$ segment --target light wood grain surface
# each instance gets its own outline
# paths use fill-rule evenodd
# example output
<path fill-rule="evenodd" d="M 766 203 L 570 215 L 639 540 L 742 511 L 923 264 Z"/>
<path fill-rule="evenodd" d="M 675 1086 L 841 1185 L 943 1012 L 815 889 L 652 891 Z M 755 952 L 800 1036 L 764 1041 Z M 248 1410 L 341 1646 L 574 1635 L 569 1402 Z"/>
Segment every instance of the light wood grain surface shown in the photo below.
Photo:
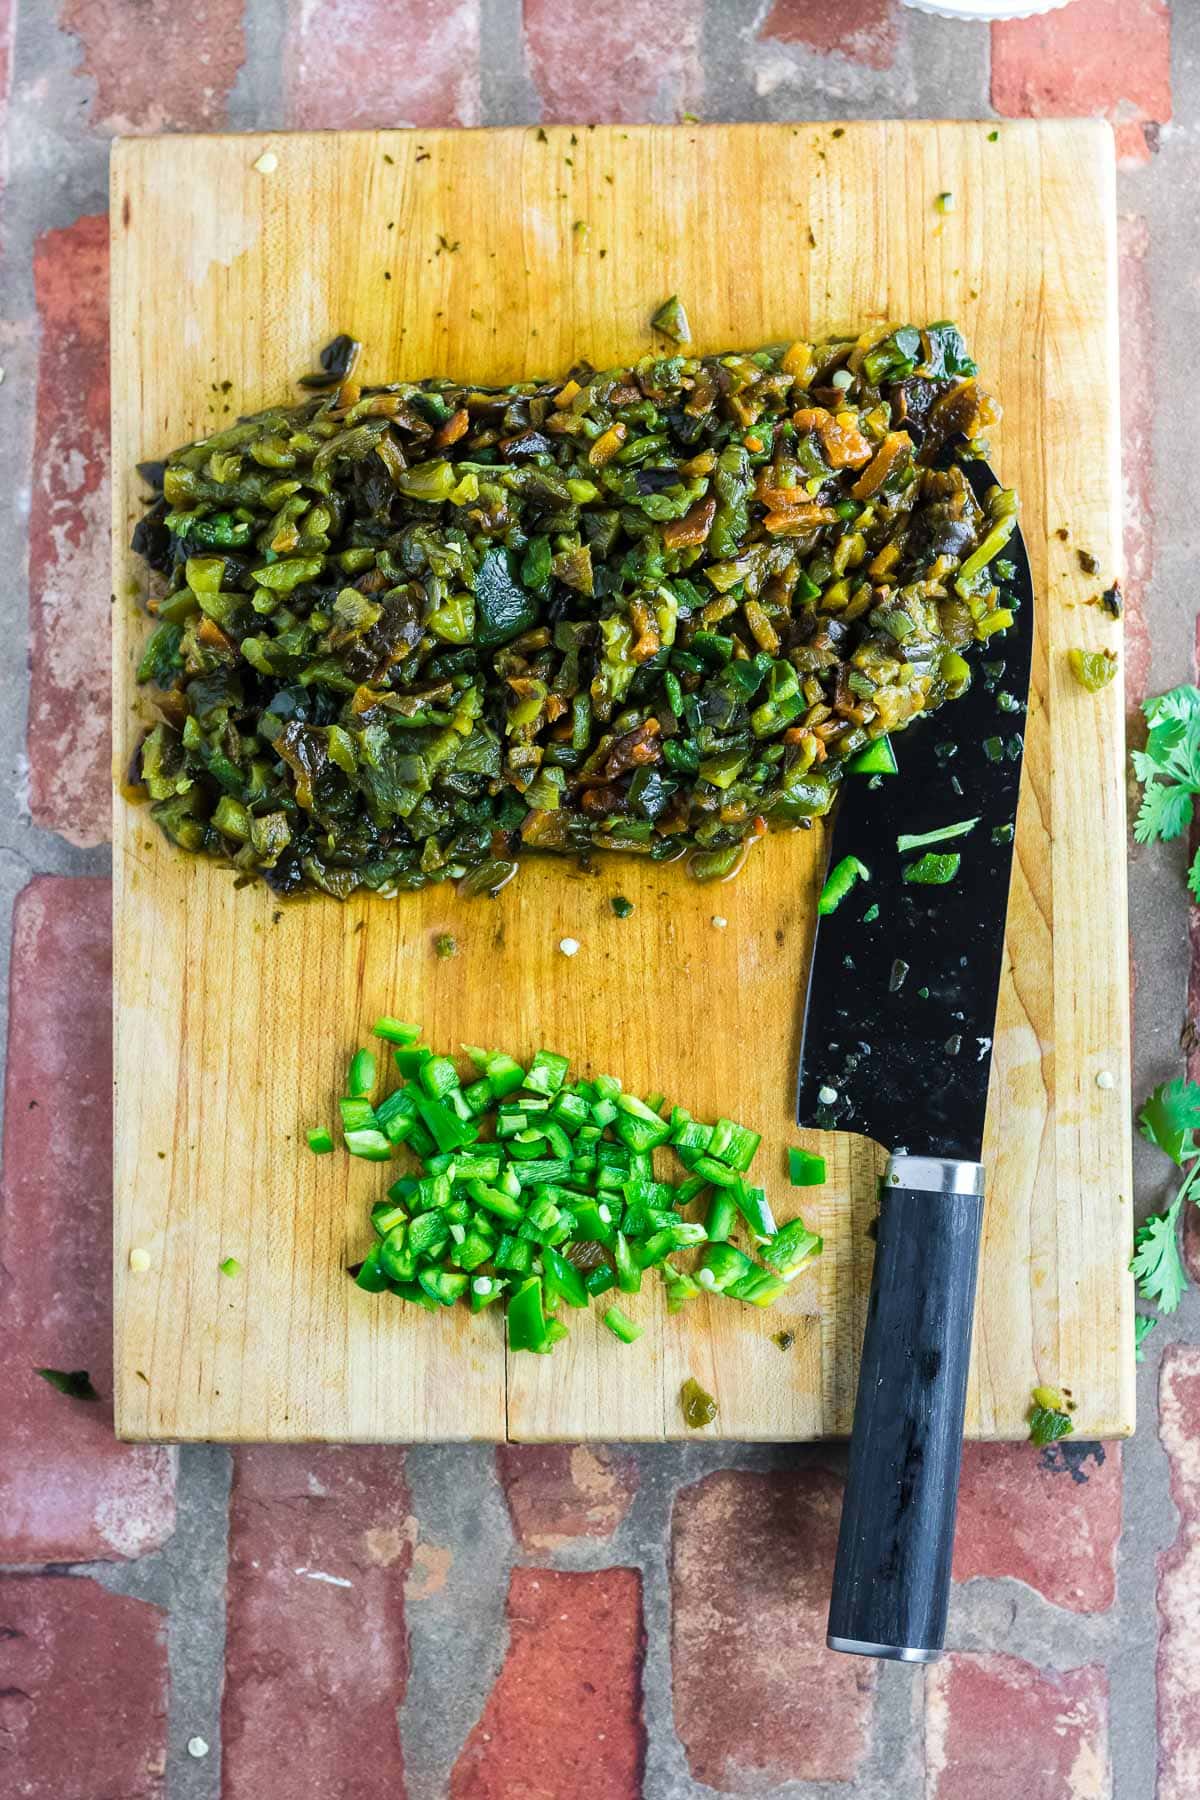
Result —
<path fill-rule="evenodd" d="M 496 901 L 461 902 L 453 892 L 289 907 L 167 847 L 145 812 L 117 795 L 115 856 L 117 1407 L 121 1435 L 145 1439 L 652 1439 L 686 1436 L 677 1391 L 691 1373 L 718 1399 L 717 1433 L 745 1439 L 801 1439 L 847 1432 L 867 1282 L 877 1148 L 856 1138 L 797 1133 L 791 1115 L 797 1027 L 824 833 L 772 837 L 733 884 L 701 889 L 676 869 L 603 859 L 590 876 L 554 859 L 529 864 Z M 1112 147 L 1107 127 L 1085 124 L 963 124 L 859 124 L 138 139 L 113 148 L 115 760 L 122 770 L 140 729 L 132 670 L 146 624 L 135 603 L 147 577 L 125 549 L 143 490 L 133 464 L 286 394 L 324 341 L 346 328 L 364 340 L 366 379 L 433 373 L 502 380 L 563 371 L 581 355 L 602 366 L 650 348 L 649 313 L 672 290 L 684 295 L 699 349 L 740 347 L 889 319 L 957 319 L 1006 409 L 991 461 L 1019 491 L 1038 596 L 1038 635 L 986 1154 L 991 1173 L 968 1427 L 978 1437 L 1021 1437 L 1032 1384 L 1066 1383 L 1082 1435 L 1124 1434 L 1133 1424 L 1124 784 L 1120 684 L 1093 698 L 1071 683 L 1065 649 L 1115 645 L 1120 631 L 1095 606 L 1074 550 L 1087 547 L 1108 579 L 1119 557 Z M 669 1319 L 655 1283 L 634 1303 L 646 1336 L 626 1350 L 586 1315 L 552 1358 L 506 1357 L 499 1319 L 438 1318 L 355 1290 L 342 1271 L 371 1241 L 366 1206 L 384 1185 L 377 1167 L 307 1154 L 303 1129 L 331 1119 L 347 1056 L 382 1010 L 423 1019 L 434 1042 L 561 1048 L 585 1071 L 613 1070 L 640 1092 L 659 1086 L 704 1117 L 727 1111 L 763 1130 L 762 1173 L 782 1217 L 798 1209 L 825 1236 L 825 1256 L 773 1313 L 705 1300 Z M 789 1190 L 783 1156 L 793 1141 L 821 1149 L 830 1163 L 824 1190 Z M 432 941 L 444 929 L 460 941 L 456 960 L 437 960 Z M 150 1251 L 150 1271 L 129 1272 L 133 1247 Z M 617 892 L 636 903 L 626 921 L 610 911 Z M 950 189 L 958 210 L 941 216 L 933 198 Z M 583 946 L 570 962 L 556 948 L 569 934 Z"/>

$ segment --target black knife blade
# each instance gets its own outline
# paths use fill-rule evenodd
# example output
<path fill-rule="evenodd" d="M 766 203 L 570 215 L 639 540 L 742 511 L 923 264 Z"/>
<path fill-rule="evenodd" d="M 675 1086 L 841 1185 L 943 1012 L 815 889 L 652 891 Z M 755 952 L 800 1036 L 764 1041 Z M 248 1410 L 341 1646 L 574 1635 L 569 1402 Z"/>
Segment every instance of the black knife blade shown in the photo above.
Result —
<path fill-rule="evenodd" d="M 807 989 L 798 1080 L 797 1119 L 802 1126 L 859 1132 L 898 1152 L 977 1159 L 982 1142 L 1012 862 L 1034 633 L 1033 589 L 1027 551 L 1018 528 L 1003 551 L 1015 571 L 1002 585 L 1012 596 L 1015 625 L 972 654 L 972 683 L 966 694 L 897 734 L 893 741 L 900 773 L 871 779 L 847 774 L 833 825 L 829 867 L 853 854 L 871 871 L 832 912 L 818 920 Z M 972 818 L 979 821 L 968 834 L 933 848 L 962 854 L 957 878 L 942 887 L 905 882 L 903 872 L 922 852 L 900 853 L 898 836 L 925 833 Z M 963 468 L 979 498 L 997 482 L 985 462 L 967 462 Z"/>
<path fill-rule="evenodd" d="M 941 1655 L 946 1626 L 985 1181 L 981 1152 L 1013 855 L 1034 631 L 1034 597 L 1025 543 L 1017 530 L 1006 545 L 1014 626 L 973 654 L 972 684 L 962 698 L 896 736 L 899 774 L 869 780 L 848 773 L 832 835 L 831 866 L 853 854 L 871 873 L 818 922 L 807 994 L 796 1107 L 800 1124 L 860 1132 L 890 1149 L 876 1228 L 876 1244 L 826 1642 L 842 1652 L 906 1661 L 929 1662 Z M 927 888 L 903 879 L 921 847 L 901 852 L 896 839 L 935 831 L 973 819 L 970 831 L 935 847 L 962 856 L 956 879 Z M 979 497 L 996 482 L 986 464 L 967 463 L 966 473 Z"/>

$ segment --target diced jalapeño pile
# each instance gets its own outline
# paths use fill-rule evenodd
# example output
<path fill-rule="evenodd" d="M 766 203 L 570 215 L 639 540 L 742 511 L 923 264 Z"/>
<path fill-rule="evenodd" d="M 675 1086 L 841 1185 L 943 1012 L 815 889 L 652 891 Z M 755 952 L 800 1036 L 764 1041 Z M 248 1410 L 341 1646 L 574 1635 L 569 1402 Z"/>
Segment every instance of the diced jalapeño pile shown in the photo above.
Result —
<path fill-rule="evenodd" d="M 945 323 L 710 357 L 653 354 L 634 365 L 497 389 L 439 380 L 360 387 L 350 339 L 330 345 L 316 396 L 257 414 L 143 468 L 160 493 L 137 529 L 133 545 L 166 580 L 137 674 L 162 690 L 133 772 L 172 841 L 264 879 L 279 893 L 407 890 L 450 878 L 491 893 L 512 875 L 523 849 L 589 855 L 596 847 L 687 861 L 698 879 L 726 877 L 765 828 L 804 825 L 830 808 L 841 773 L 886 734 L 964 691 L 971 671 L 961 652 L 1013 622 L 991 568 L 1015 523 L 1015 496 L 997 488 L 981 507 L 954 457 L 997 416 L 956 328 Z"/>
<path fill-rule="evenodd" d="M 643 1101 L 610 1076 L 571 1081 L 566 1057 L 540 1050 L 527 1069 L 506 1053 L 467 1047 L 475 1073 L 464 1087 L 454 1060 L 418 1044 L 419 1028 L 390 1018 L 378 1021 L 375 1034 L 391 1044 L 404 1082 L 382 1099 L 372 1100 L 376 1059 L 361 1050 L 352 1062 L 341 1109 L 345 1149 L 362 1159 L 386 1161 L 404 1144 L 417 1163 L 370 1210 L 376 1240 L 353 1273 L 360 1288 L 389 1292 L 431 1311 L 463 1301 L 476 1313 L 503 1301 L 510 1348 L 547 1354 L 568 1332 L 557 1310 L 583 1309 L 607 1294 L 601 1319 L 622 1342 L 632 1343 L 643 1328 L 622 1308 L 656 1269 L 673 1312 L 705 1291 L 766 1308 L 821 1251 L 822 1241 L 797 1218 L 777 1227 L 766 1193 L 747 1178 L 760 1135 L 726 1117 L 707 1125 L 655 1095 Z M 685 1172 L 676 1183 L 659 1178 L 652 1153 L 669 1145 Z M 308 1140 L 319 1153 L 330 1135 L 315 1129 Z M 748 1249 L 732 1243 L 736 1226 Z"/>

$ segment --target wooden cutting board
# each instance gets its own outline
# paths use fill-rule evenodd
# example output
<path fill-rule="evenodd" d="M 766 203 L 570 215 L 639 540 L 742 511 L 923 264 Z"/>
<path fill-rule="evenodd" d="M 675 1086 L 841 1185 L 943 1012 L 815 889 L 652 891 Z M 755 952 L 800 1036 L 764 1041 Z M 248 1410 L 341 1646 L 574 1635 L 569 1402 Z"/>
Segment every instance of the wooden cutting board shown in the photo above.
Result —
<path fill-rule="evenodd" d="M 613 859 L 588 876 L 555 859 L 531 864 L 495 901 L 462 902 L 447 886 L 417 896 L 292 906 L 168 848 L 143 810 L 118 794 L 115 837 L 117 1416 L 121 1436 L 154 1439 L 654 1439 L 686 1436 L 677 1393 L 692 1373 L 719 1401 L 718 1434 L 746 1439 L 803 1439 L 848 1431 L 867 1283 L 877 1146 L 795 1130 L 791 1114 L 798 1018 L 825 834 L 774 836 L 732 885 L 699 888 L 678 870 Z M 1120 682 L 1093 699 L 1070 680 L 1065 650 L 1117 643 L 1075 552 L 1086 548 L 1109 581 L 1119 553 L 1113 153 L 1105 126 L 990 124 L 859 123 L 142 139 L 114 146 L 112 212 L 116 768 L 122 771 L 140 730 L 134 681 L 145 573 L 126 548 L 143 489 L 133 464 L 291 392 L 325 340 L 345 328 L 364 340 L 367 380 L 435 373 L 502 381 L 635 357 L 651 348 L 650 313 L 673 290 L 684 296 L 700 351 L 744 346 L 892 320 L 957 319 L 1006 409 L 991 461 L 1018 490 L 1038 594 L 1038 634 L 987 1146 L 990 1188 L 968 1425 L 977 1437 L 1020 1437 L 1033 1383 L 1067 1384 L 1081 1435 L 1121 1435 L 1133 1428 L 1125 825 Z M 552 1358 L 506 1357 L 500 1320 L 428 1315 L 355 1289 L 343 1272 L 369 1245 L 368 1203 L 385 1185 L 377 1167 L 307 1154 L 304 1128 L 333 1120 L 347 1057 L 382 1011 L 423 1020 L 434 1043 L 562 1048 L 586 1071 L 612 1070 L 641 1093 L 659 1087 L 703 1117 L 729 1113 L 763 1130 L 762 1174 L 781 1217 L 798 1210 L 825 1236 L 825 1256 L 774 1312 L 703 1300 L 669 1319 L 656 1282 L 633 1305 L 646 1335 L 630 1350 L 584 1315 Z M 799 1141 L 828 1157 L 828 1186 L 797 1192 L 786 1186 L 785 1147 Z M 432 949 L 443 930 L 461 946 L 449 962 Z M 129 1271 L 132 1248 L 150 1252 L 149 1272 Z M 624 921 L 609 906 L 619 892 L 636 904 Z"/>

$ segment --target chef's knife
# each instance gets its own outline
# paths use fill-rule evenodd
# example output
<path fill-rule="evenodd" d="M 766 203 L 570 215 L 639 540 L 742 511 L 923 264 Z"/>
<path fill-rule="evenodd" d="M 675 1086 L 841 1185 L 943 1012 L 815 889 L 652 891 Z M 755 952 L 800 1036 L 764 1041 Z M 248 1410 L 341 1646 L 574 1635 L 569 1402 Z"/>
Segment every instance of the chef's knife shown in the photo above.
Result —
<path fill-rule="evenodd" d="M 1014 596 L 1015 625 L 972 653 L 972 684 L 964 696 L 896 737 L 898 775 L 845 779 L 832 834 L 830 867 L 853 855 L 871 872 L 817 926 L 805 1012 L 796 1107 L 800 1125 L 861 1133 L 888 1147 L 827 1637 L 834 1650 L 921 1663 L 940 1656 L 945 1631 L 984 1188 L 981 1154 L 1012 863 L 1034 627 L 1033 593 L 1027 554 L 1018 529 L 1002 554 L 1014 567 L 1002 584 Z M 922 886 L 902 877 L 922 852 L 899 853 L 897 836 L 930 832 L 973 818 L 979 823 L 934 851 L 962 854 L 957 878 L 943 886 Z M 980 498 L 996 481 L 985 463 L 964 465 Z"/>

